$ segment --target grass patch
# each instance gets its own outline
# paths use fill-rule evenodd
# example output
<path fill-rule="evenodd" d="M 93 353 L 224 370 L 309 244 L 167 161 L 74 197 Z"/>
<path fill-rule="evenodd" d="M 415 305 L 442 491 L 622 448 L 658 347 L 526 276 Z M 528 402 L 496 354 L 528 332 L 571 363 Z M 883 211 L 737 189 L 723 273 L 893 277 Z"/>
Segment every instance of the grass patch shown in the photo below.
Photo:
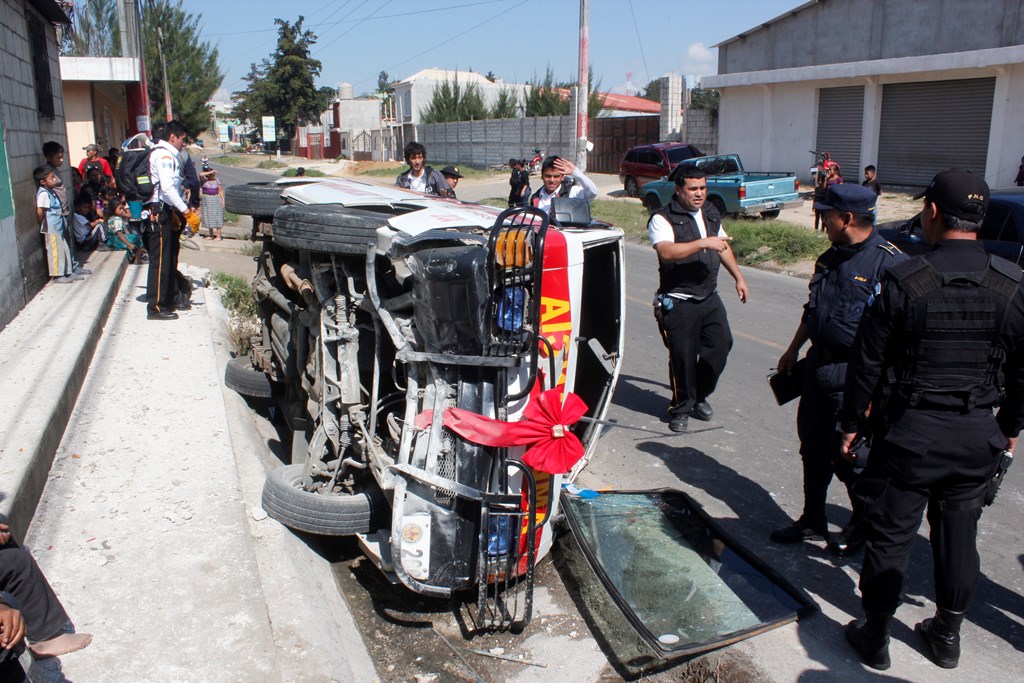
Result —
<path fill-rule="evenodd" d="M 240 219 L 239 215 L 230 211 L 224 210 L 223 213 L 223 218 L 225 223 L 238 223 Z"/>
<path fill-rule="evenodd" d="M 787 265 L 803 259 L 815 258 L 829 247 L 828 239 L 823 234 L 798 225 L 777 221 L 737 220 L 727 220 L 724 224 L 725 230 L 733 239 L 731 245 L 739 263 L 743 265 L 754 266 L 770 260 L 783 265 Z"/>
<path fill-rule="evenodd" d="M 243 244 L 240 250 L 240 253 L 245 256 L 256 257 L 260 255 L 263 250 L 263 246 L 262 242 L 252 242 L 250 241 Z"/>
<path fill-rule="evenodd" d="M 223 155 L 215 159 L 216 163 L 222 164 L 235 167 L 249 165 L 250 160 L 245 156 Z"/>
<path fill-rule="evenodd" d="M 318 169 L 312 168 L 305 171 L 305 176 L 310 177 L 325 177 L 328 175 Z M 295 177 L 297 174 L 297 168 L 290 168 L 282 173 L 282 177 Z"/>
<path fill-rule="evenodd" d="M 251 285 L 247 280 L 239 276 L 220 272 L 213 274 L 213 283 L 223 290 L 222 300 L 226 308 L 234 315 L 246 317 L 255 317 L 258 312 Z"/>
<path fill-rule="evenodd" d="M 280 162 L 269 158 L 260 162 L 257 166 L 257 168 L 262 169 L 267 169 L 272 170 L 276 169 L 287 168 L 288 165 L 283 162 Z"/>
<path fill-rule="evenodd" d="M 258 311 L 251 285 L 246 279 L 238 276 L 217 271 L 212 278 L 215 285 L 222 290 L 221 300 L 231 316 L 227 326 L 227 335 L 236 357 L 248 354 L 252 347 L 252 339 L 260 333 L 260 323 L 257 315 Z"/>

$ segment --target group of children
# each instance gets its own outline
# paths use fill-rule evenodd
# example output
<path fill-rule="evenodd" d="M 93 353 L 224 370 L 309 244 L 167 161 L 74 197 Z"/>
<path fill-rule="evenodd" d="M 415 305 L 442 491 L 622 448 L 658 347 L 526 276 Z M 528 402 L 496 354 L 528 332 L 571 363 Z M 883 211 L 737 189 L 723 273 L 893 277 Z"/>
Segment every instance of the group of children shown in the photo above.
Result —
<path fill-rule="evenodd" d="M 71 203 L 58 171 L 64 162 L 65 150 L 58 142 L 47 142 L 42 149 L 47 162 L 34 170 L 33 176 L 37 186 L 36 199 L 37 218 L 46 248 L 48 272 L 55 283 L 67 284 L 81 280 L 89 271 L 77 265 L 72 256 L 70 241 L 73 240 L 76 253 L 111 249 L 127 251 L 130 262 L 146 259 L 142 236 L 128 225 L 131 215 L 125 199 L 118 191 L 112 174 L 106 174 L 100 164 L 91 164 L 85 169 L 87 181 L 80 183 L 81 173 L 73 167 L 75 178 Z"/>

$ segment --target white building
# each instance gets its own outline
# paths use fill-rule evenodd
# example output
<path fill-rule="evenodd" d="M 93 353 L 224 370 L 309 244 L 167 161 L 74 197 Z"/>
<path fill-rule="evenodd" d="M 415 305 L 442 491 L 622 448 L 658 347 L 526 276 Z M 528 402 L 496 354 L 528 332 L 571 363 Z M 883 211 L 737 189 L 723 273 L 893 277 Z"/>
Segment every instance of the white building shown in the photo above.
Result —
<path fill-rule="evenodd" d="M 395 84 L 396 118 L 401 123 L 415 125 L 421 123 L 421 114 L 429 105 L 433 97 L 435 87 L 442 84 L 446 80 L 453 83 L 457 80 L 459 84 L 463 88 L 471 84 L 478 87 L 485 105 L 489 107 L 495 103 L 502 90 L 512 90 L 521 109 L 524 103 L 526 85 L 506 82 L 499 79 L 494 82 L 475 72 L 447 70 L 434 67 L 419 71 Z"/>
<path fill-rule="evenodd" d="M 782 15 L 719 44 L 719 75 L 704 78 L 704 86 L 721 90 L 719 117 L 719 151 L 739 153 L 748 168 L 794 171 L 807 180 L 812 149 L 829 151 L 847 178 L 859 178 L 863 165 L 876 164 L 882 184 L 925 186 L 935 172 L 956 166 L 983 173 L 991 187 L 1011 185 L 1024 150 L 1024 117 L 1019 114 L 1024 97 L 1024 4 L 1016 0 L 975 0 L 959 3 L 935 0 L 811 0 Z"/>

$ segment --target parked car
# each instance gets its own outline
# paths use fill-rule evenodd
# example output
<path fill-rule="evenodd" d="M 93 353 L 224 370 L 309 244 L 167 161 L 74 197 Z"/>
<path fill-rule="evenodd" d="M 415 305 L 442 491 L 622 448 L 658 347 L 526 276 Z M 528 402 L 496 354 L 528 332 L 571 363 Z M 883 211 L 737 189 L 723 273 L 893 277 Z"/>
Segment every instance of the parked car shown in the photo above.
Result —
<path fill-rule="evenodd" d="M 690 144 L 665 142 L 631 147 L 625 154 L 620 163 L 619 178 L 628 197 L 640 197 L 640 189 L 643 184 L 666 176 L 682 161 L 695 157 L 704 156 L 702 151 Z"/>
<path fill-rule="evenodd" d="M 714 206 L 723 217 L 729 214 L 752 215 L 758 214 L 767 219 L 775 219 L 783 208 L 791 208 L 803 205 L 798 193 L 799 184 L 793 172 L 759 172 L 745 171 L 738 154 L 694 157 L 681 163 L 668 176 L 642 186 L 642 195 L 645 206 L 652 212 L 669 203 L 675 191 L 676 176 L 687 166 L 697 166 L 707 174 L 707 202 Z"/>
<path fill-rule="evenodd" d="M 503 607 L 513 601 L 510 585 L 532 591 L 532 566 L 550 550 L 563 475 L 581 467 L 595 450 L 619 371 L 624 335 L 623 231 L 591 220 L 586 201 L 555 199 L 554 220 L 535 208 L 496 209 L 353 180 L 325 179 L 318 182 L 249 184 L 226 188 L 226 201 L 234 210 L 253 216 L 263 243 L 253 287 L 262 327 L 249 354 L 231 360 L 224 383 L 246 397 L 275 403 L 292 432 L 291 462 L 269 472 L 262 503 L 269 516 L 294 529 L 320 535 L 357 536 L 365 553 L 383 572 L 415 592 L 440 598 L 478 586 L 481 623 L 510 628 L 530 617 Z M 531 459 L 529 441 L 497 444 L 491 440 L 522 420 L 539 425 L 545 415 L 556 421 L 541 436 L 580 459 L 542 466 Z M 487 434 L 472 439 L 448 421 L 454 414 L 461 425 L 490 420 Z M 560 419 L 563 400 L 574 416 Z"/>
<path fill-rule="evenodd" d="M 986 251 L 1004 258 L 1024 267 L 1024 187 L 1003 188 L 991 191 L 989 206 L 978 235 L 979 239 L 983 241 Z M 908 254 L 915 255 L 928 251 L 930 246 L 924 238 L 919 213 L 908 221 L 889 222 L 878 226 L 880 234 Z"/>

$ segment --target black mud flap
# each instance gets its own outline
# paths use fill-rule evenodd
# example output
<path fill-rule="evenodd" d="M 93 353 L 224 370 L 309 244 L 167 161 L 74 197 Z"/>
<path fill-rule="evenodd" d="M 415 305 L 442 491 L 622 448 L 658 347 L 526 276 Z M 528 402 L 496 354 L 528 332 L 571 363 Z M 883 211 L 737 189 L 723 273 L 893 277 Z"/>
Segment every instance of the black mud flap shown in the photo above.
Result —
<path fill-rule="evenodd" d="M 562 507 L 576 543 L 599 582 L 638 635 L 659 657 L 667 659 L 695 655 L 752 637 L 817 611 L 817 604 L 721 529 L 690 497 L 679 490 L 584 492 L 579 496 L 563 490 Z"/>

